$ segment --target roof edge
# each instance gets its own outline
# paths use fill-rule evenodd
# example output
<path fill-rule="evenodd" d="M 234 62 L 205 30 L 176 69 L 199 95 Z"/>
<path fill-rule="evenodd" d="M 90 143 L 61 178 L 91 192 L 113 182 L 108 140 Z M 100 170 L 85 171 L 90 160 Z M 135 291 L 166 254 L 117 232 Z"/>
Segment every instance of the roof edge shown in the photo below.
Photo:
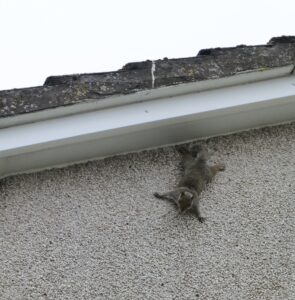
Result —
<path fill-rule="evenodd" d="M 160 98 L 120 105 L 58 118 L 20 125 L 1 129 L 0 134 L 0 177 L 69 165 L 84 161 L 130 152 L 184 142 L 210 136 L 227 134 L 248 129 L 289 122 L 295 120 L 295 75 L 289 75 L 255 82 L 229 86 Z"/>
<path fill-rule="evenodd" d="M 14 126 L 18 126 L 30 123 L 43 121 L 45 120 L 63 117 L 86 112 L 110 108 L 113 107 L 157 99 L 174 96 L 199 92 L 244 84 L 287 76 L 293 72 L 295 65 L 287 65 L 289 66 L 280 67 L 267 70 L 262 69 L 253 71 L 252 70 L 241 72 L 235 75 L 224 78 L 219 78 L 189 83 L 185 83 L 171 86 L 154 89 L 150 89 L 145 91 L 141 91 L 128 95 L 111 96 L 97 101 L 94 99 L 87 99 L 83 102 L 75 105 L 63 106 L 51 109 L 47 109 L 31 113 L 22 114 L 7 118 L 0 118 L 0 129 Z"/>
<path fill-rule="evenodd" d="M 34 113 L 49 109 L 54 109 L 60 107 L 79 105 L 88 101 L 99 102 L 112 97 L 129 95 L 172 86 L 187 84 L 236 76 L 244 72 L 258 72 L 262 70 L 270 70 L 295 64 L 295 37 L 289 36 L 271 38 L 267 45 L 249 46 L 241 45 L 236 47 L 207 49 L 201 50 L 197 56 L 184 58 L 172 59 L 167 58 L 151 61 L 136 62 L 125 65 L 122 69 L 113 72 L 56 76 L 50 76 L 46 81 L 44 86 L 29 88 L 0 91 L 0 119 L 8 118 L 13 116 Z"/>

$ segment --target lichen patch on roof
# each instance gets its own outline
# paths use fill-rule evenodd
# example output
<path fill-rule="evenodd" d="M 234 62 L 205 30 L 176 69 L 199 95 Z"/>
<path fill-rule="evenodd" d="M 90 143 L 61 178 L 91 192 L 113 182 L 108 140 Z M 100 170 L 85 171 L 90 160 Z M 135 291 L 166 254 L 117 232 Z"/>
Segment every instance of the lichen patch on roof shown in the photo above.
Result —
<path fill-rule="evenodd" d="M 203 49 L 194 57 L 174 59 L 164 58 L 153 62 L 149 60 L 142 62 L 128 63 L 122 69 L 112 72 L 68 75 L 62 76 L 51 76 L 47 78 L 43 86 L 28 88 L 0 91 L 0 118 L 4 118 L 22 114 L 31 113 L 47 109 L 77 104 L 91 100 L 95 101 L 115 95 L 124 95 L 155 88 L 226 77 L 249 71 L 266 70 L 295 64 L 295 36 L 283 36 L 272 38 L 267 45 L 249 46 L 242 45 L 230 48 Z"/>

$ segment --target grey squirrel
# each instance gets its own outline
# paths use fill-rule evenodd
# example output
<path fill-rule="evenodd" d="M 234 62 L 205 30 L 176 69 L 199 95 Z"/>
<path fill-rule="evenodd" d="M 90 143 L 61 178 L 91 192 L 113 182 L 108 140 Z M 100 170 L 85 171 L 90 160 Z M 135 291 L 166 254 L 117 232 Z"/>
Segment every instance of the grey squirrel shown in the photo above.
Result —
<path fill-rule="evenodd" d="M 176 148 L 182 156 L 183 175 L 176 188 L 172 191 L 162 194 L 155 192 L 154 196 L 160 199 L 165 199 L 175 203 L 180 211 L 181 212 L 191 210 L 197 217 L 200 222 L 204 222 L 205 218 L 201 216 L 199 208 L 199 196 L 209 182 L 211 182 L 215 175 L 219 172 L 225 170 L 225 165 L 221 163 L 218 163 L 211 166 L 208 163 L 209 155 L 208 148 L 203 145 L 194 143 L 187 147 L 181 146 Z"/>

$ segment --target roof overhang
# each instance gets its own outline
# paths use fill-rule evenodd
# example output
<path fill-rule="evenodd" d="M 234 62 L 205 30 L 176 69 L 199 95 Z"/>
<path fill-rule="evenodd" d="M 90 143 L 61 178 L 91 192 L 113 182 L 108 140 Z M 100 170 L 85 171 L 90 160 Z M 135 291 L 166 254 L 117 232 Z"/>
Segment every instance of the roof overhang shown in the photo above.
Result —
<path fill-rule="evenodd" d="M 0 177 L 37 170 L 67 165 L 113 155 L 184 142 L 192 139 L 225 134 L 258 127 L 283 123 L 295 120 L 295 77 L 292 73 L 294 64 L 279 68 L 250 72 L 246 72 L 230 77 L 213 79 L 148 90 L 123 96 L 116 96 L 97 101 L 89 101 L 79 104 L 6 118 L 0 121 Z"/>

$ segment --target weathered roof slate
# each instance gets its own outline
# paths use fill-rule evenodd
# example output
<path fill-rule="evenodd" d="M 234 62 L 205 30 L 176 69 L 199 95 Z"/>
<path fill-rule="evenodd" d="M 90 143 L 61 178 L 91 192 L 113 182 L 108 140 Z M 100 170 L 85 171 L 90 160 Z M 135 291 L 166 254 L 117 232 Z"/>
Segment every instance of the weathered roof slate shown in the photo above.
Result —
<path fill-rule="evenodd" d="M 183 83 L 194 82 L 231 76 L 239 73 L 258 70 L 265 70 L 295 64 L 295 36 L 284 36 L 272 38 L 267 45 L 249 46 L 241 45 L 236 47 L 224 48 L 203 49 L 194 57 L 174 59 L 161 59 L 153 62 L 148 60 L 143 62 L 128 63 L 120 70 L 113 72 L 69 75 L 61 76 L 51 76 L 47 78 L 43 86 L 0 91 L 0 118 L 35 112 L 47 109 L 70 105 L 92 100 L 96 101 L 114 95 L 124 95 L 159 87 L 175 85 Z"/>

